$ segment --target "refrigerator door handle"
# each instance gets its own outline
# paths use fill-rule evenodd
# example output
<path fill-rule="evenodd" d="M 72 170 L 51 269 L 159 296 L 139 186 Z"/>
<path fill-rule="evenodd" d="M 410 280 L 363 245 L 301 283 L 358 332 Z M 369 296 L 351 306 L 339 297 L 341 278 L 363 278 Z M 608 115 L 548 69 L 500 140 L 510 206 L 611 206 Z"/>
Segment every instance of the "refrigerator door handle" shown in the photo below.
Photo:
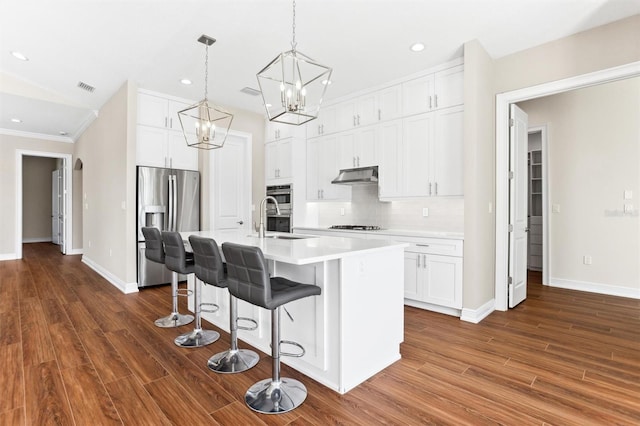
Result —
<path fill-rule="evenodd" d="M 178 176 L 174 175 L 172 176 L 173 180 L 173 209 L 174 207 L 173 216 L 173 232 L 177 231 L 177 181 L 177 177 Z"/>
<path fill-rule="evenodd" d="M 172 175 L 168 175 L 168 203 L 169 207 L 168 212 L 168 219 L 166 227 L 166 230 L 170 231 L 172 230 L 173 218 L 173 201 L 174 203 L 173 194 L 173 184 Z"/>

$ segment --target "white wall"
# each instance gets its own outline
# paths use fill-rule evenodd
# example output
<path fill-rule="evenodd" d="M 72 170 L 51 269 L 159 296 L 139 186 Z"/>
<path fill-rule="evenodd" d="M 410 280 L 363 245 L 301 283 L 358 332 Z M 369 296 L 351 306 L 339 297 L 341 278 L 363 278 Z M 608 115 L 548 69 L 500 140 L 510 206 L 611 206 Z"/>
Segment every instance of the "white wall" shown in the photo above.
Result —
<path fill-rule="evenodd" d="M 599 290 L 615 294 L 640 295 L 640 228 L 639 224 L 640 190 L 640 78 L 633 78 L 520 103 L 520 107 L 529 115 L 529 123 L 533 126 L 547 124 L 548 142 L 550 204 L 560 206 L 560 211 L 547 216 L 550 229 L 549 249 L 550 259 L 549 283 L 587 290 Z M 634 200 L 623 200 L 623 194 L 626 189 L 633 192 Z M 623 207 L 625 203 L 634 205 L 634 212 L 624 213 Z M 582 263 L 585 255 L 591 256 L 593 262 L 590 266 Z"/>

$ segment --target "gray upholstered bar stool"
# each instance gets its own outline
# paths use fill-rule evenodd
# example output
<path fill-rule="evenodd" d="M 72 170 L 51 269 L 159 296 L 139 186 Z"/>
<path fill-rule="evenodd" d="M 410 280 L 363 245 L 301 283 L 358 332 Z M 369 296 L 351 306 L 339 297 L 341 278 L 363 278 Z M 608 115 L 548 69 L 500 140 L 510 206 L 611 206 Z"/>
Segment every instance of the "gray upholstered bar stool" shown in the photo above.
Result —
<path fill-rule="evenodd" d="M 143 227 L 142 230 L 145 240 L 145 256 L 148 260 L 165 265 L 165 253 L 161 233 L 157 228 L 151 227 Z M 171 314 L 165 317 L 160 318 L 155 321 L 156 326 L 165 328 L 176 327 L 188 324 L 194 320 L 194 316 L 181 314 L 178 311 L 178 299 L 179 293 L 177 275 L 172 276 L 172 299 L 173 305 Z"/>
<path fill-rule="evenodd" d="M 237 314 L 237 299 L 229 292 L 229 315 L 231 348 L 225 351 L 214 355 L 208 361 L 208 366 L 212 371 L 220 373 L 237 373 L 245 371 L 256 365 L 259 360 L 259 356 L 256 352 L 246 349 L 238 349 L 237 340 L 237 329 L 252 330 L 258 327 L 254 320 L 247 318 L 239 318 Z M 190 236 L 189 240 L 193 251 L 195 263 L 195 275 L 203 282 L 221 288 L 227 288 L 227 277 L 220 252 L 217 243 L 213 239 L 194 236 Z M 246 320 L 254 323 L 254 327 L 238 327 L 238 320 Z"/>
<path fill-rule="evenodd" d="M 179 233 L 164 231 L 162 235 L 165 248 L 165 264 L 167 268 L 174 272 L 172 280 L 177 280 L 178 274 L 193 274 L 195 269 L 193 255 L 187 255 L 182 238 Z M 200 280 L 196 279 L 194 285 L 194 299 L 195 327 L 193 331 L 179 336 L 175 339 L 175 344 L 179 346 L 187 348 L 200 347 L 210 344 L 218 340 L 220 336 L 218 332 L 211 330 L 203 330 L 201 326 L 201 315 L 202 305 L 214 305 L 201 303 L 201 284 Z"/>
<path fill-rule="evenodd" d="M 304 356 L 304 347 L 294 342 L 280 340 L 280 307 L 286 303 L 310 296 L 319 295 L 322 290 L 317 286 L 294 282 L 282 277 L 276 277 L 270 278 L 266 261 L 260 248 L 225 242 L 222 246 L 228 270 L 228 289 L 235 297 L 272 311 L 272 378 L 259 381 L 250 387 L 245 395 L 245 401 L 250 408 L 258 412 L 266 414 L 274 414 L 287 412 L 299 406 L 305 400 L 307 393 L 306 387 L 298 380 L 280 377 L 280 355 L 299 356 Z M 292 344 L 297 346 L 303 351 L 299 354 L 288 354 L 280 351 L 280 343 Z"/>

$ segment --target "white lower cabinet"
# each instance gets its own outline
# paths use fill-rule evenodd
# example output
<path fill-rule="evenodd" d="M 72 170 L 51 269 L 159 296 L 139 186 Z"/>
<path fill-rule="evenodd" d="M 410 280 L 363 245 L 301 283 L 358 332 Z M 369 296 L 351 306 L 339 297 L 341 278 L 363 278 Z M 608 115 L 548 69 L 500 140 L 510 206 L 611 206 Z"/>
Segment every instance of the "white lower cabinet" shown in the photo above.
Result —
<path fill-rule="evenodd" d="M 450 308 L 462 309 L 462 258 L 458 257 L 427 254 L 413 251 L 409 248 L 405 250 L 405 298 L 408 299 Z"/>

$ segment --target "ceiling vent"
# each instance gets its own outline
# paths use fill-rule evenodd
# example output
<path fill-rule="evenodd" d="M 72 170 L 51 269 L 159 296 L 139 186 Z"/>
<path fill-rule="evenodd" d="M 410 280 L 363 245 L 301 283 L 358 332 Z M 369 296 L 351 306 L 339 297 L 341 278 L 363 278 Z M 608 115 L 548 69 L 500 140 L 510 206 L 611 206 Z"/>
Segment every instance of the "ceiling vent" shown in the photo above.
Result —
<path fill-rule="evenodd" d="M 78 87 L 83 90 L 87 91 L 91 93 L 95 91 L 95 89 L 96 88 L 81 81 L 79 83 L 78 81 L 77 87 Z"/>
<path fill-rule="evenodd" d="M 259 90 L 248 87 L 245 87 L 241 89 L 240 92 L 253 96 L 258 96 L 262 93 Z"/>

